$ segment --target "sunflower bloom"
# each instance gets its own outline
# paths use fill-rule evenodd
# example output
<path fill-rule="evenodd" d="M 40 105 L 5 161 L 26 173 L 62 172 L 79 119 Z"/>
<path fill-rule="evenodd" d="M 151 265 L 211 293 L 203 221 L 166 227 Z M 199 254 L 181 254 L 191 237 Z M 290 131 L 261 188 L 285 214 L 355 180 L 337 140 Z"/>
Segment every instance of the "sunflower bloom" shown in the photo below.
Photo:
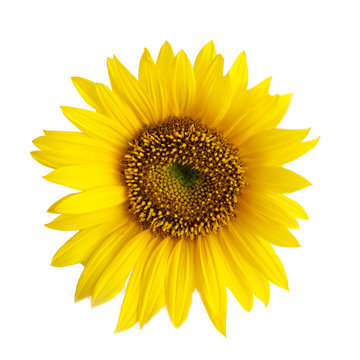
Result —
<path fill-rule="evenodd" d="M 85 266 L 76 287 L 75 301 L 91 296 L 92 305 L 100 305 L 114 298 L 126 284 L 126 289 L 116 329 L 121 332 L 139 323 L 141 327 L 166 305 L 172 323 L 178 328 L 188 315 L 194 289 L 198 290 L 211 321 L 222 334 L 226 335 L 227 287 L 247 312 L 252 308 L 254 295 L 267 306 L 270 296 L 269 281 L 288 290 L 288 282 L 283 266 L 271 245 L 297 247 L 299 243 L 288 229 L 298 227 L 297 219 L 308 219 L 301 206 L 285 195 L 311 185 L 305 178 L 282 166 L 314 148 L 319 139 L 303 141 L 310 130 L 290 130 L 277 128 L 290 103 L 291 95 L 269 95 L 270 78 L 248 90 L 248 72 L 245 54 L 240 54 L 227 74 L 223 75 L 224 58 L 216 53 L 213 43 L 209 42 L 199 53 L 193 67 L 183 50 L 175 56 L 167 41 L 162 47 L 155 63 L 147 49 L 140 60 L 138 80 L 115 57 L 107 60 L 111 87 L 77 77 L 72 79 L 81 96 L 95 111 L 62 106 L 64 116 L 78 128 L 81 132 L 47 131 L 33 142 L 41 150 L 32 152 L 32 156 L 40 163 L 53 169 L 44 179 L 79 191 L 64 197 L 52 205 L 48 211 L 59 215 L 46 226 L 54 230 L 79 231 L 56 252 L 51 264 L 60 267 L 81 263 Z"/>

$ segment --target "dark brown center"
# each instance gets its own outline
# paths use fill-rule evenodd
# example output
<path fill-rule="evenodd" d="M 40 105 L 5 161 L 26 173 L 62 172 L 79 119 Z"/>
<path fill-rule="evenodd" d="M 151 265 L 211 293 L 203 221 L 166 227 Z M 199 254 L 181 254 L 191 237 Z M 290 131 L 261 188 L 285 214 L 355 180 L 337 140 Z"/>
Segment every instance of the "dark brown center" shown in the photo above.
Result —
<path fill-rule="evenodd" d="M 244 169 L 242 161 L 236 148 L 222 137 L 216 130 L 207 128 L 202 124 L 188 117 L 180 118 L 173 117 L 154 127 L 140 133 L 138 137 L 131 142 L 125 156 L 123 173 L 128 189 L 130 210 L 146 228 L 150 228 L 154 233 L 164 237 L 196 239 L 200 235 L 218 231 L 222 226 L 226 225 L 234 214 L 234 207 L 241 189 L 245 187 Z"/>

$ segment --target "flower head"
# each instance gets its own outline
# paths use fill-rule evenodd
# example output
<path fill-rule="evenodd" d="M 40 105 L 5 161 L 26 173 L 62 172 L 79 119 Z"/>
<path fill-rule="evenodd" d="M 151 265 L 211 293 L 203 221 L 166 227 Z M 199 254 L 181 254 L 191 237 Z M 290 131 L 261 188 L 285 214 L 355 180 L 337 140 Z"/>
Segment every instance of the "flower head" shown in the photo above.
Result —
<path fill-rule="evenodd" d="M 285 289 L 289 287 L 284 269 L 271 244 L 291 247 L 300 246 L 288 228 L 298 228 L 297 218 L 306 219 L 307 215 L 300 205 L 285 195 L 310 185 L 309 181 L 282 166 L 314 148 L 318 140 L 303 141 L 309 130 L 289 130 L 277 128 L 290 103 L 291 95 L 269 95 L 270 78 L 247 90 L 248 74 L 245 53 L 240 54 L 227 74 L 223 76 L 223 60 L 211 41 L 199 52 L 193 67 L 183 50 L 175 56 L 167 41 L 161 49 L 156 64 L 146 49 L 140 61 L 138 81 L 116 58 L 108 59 L 108 69 L 112 88 L 81 78 L 72 79 L 81 96 L 95 111 L 62 107 L 64 114 L 81 132 L 45 131 L 45 135 L 33 140 L 40 150 L 31 153 L 36 160 L 54 170 L 44 177 L 48 180 L 80 191 L 64 197 L 51 206 L 48 211 L 60 215 L 46 226 L 59 230 L 79 230 L 76 234 L 58 250 L 51 263 L 55 266 L 66 266 L 81 263 L 85 266 L 77 285 L 75 300 L 91 296 L 93 305 L 102 304 L 116 296 L 128 280 L 116 331 L 126 330 L 139 322 L 141 327 L 165 305 L 175 326 L 180 326 L 187 317 L 194 289 L 198 290 L 211 320 L 221 333 L 226 333 L 226 291 L 228 287 L 245 310 L 251 311 L 254 295 L 267 305 L 269 298 L 269 281 Z"/>

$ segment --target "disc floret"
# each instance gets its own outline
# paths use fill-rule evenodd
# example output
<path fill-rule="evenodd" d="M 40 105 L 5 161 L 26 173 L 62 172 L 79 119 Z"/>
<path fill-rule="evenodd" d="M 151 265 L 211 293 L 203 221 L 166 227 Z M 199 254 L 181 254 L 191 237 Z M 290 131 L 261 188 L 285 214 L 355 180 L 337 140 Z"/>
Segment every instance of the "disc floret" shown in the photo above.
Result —
<path fill-rule="evenodd" d="M 242 161 L 236 148 L 222 137 L 215 129 L 209 129 L 200 123 L 188 117 L 179 118 L 173 117 L 154 127 L 141 132 L 130 144 L 125 156 L 123 172 L 128 189 L 130 210 L 146 228 L 150 228 L 154 233 L 166 237 L 196 239 L 199 235 L 214 232 L 228 223 L 234 213 L 234 207 L 241 188 L 245 187 L 244 170 Z"/>

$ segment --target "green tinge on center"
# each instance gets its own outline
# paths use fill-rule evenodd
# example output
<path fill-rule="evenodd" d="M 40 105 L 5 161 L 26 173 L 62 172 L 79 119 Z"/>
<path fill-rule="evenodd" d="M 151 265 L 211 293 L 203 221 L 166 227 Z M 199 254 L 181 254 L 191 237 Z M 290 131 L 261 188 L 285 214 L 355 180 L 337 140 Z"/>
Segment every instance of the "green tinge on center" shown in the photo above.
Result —
<path fill-rule="evenodd" d="M 185 164 L 181 164 L 177 162 L 174 162 L 173 164 L 168 167 L 169 174 L 178 181 L 181 186 L 185 188 L 188 188 L 194 185 L 200 178 L 201 173 L 200 172 L 189 165 Z"/>

